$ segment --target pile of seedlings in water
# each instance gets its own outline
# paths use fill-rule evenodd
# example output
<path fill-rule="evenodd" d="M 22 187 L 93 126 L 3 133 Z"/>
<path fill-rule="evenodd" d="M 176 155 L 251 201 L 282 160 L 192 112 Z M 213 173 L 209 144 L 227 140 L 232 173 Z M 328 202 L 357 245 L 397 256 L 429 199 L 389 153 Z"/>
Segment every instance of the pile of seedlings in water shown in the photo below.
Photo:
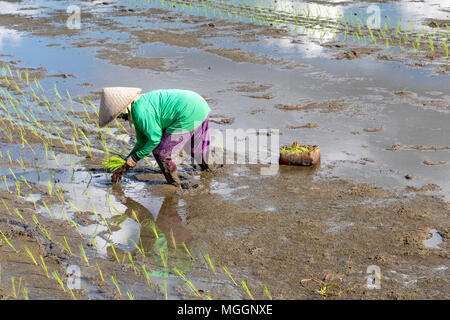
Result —
<path fill-rule="evenodd" d="M 121 280 L 120 273 L 123 265 L 127 265 L 140 282 L 148 284 L 149 292 L 162 292 L 165 299 L 169 298 L 167 291 L 168 277 L 178 277 L 183 280 L 187 295 L 200 299 L 212 299 L 211 295 L 198 290 L 185 274 L 197 266 L 205 266 L 217 275 L 212 259 L 208 254 L 197 256 L 191 253 L 184 242 L 178 244 L 172 230 L 168 236 L 158 228 L 151 215 L 133 211 L 128 215 L 115 207 L 110 191 L 106 190 L 106 206 L 96 207 L 93 203 L 89 211 L 96 226 L 95 231 L 86 231 L 75 217 L 85 214 L 75 203 L 71 193 L 65 190 L 60 178 L 66 172 L 72 173 L 69 184 L 81 185 L 86 198 L 91 199 L 90 191 L 93 175 L 103 170 L 106 179 L 111 179 L 106 171 L 114 171 L 126 161 L 114 155 L 124 156 L 123 149 L 133 147 L 122 141 L 122 148 L 116 149 L 108 146 L 120 144 L 116 137 L 118 132 L 129 133 L 123 125 L 116 120 L 111 127 L 100 128 L 98 122 L 98 110 L 92 101 L 82 100 L 76 104 L 67 90 L 63 96 L 55 85 L 49 94 L 37 78 L 33 78 L 30 70 L 12 70 L 9 65 L 3 65 L 0 86 L 0 168 L 7 168 L 0 177 L 2 184 L 0 192 L 9 195 L 1 201 L 2 211 L 18 225 L 35 230 L 41 240 L 55 248 L 59 248 L 62 253 L 83 267 L 86 277 L 94 278 L 114 290 L 116 297 L 133 299 L 143 292 L 135 292 L 125 280 Z M 6 230 L 0 230 L 0 243 L 14 254 L 22 255 L 39 274 L 53 282 L 63 295 L 74 299 L 90 297 L 69 285 L 61 270 L 54 270 L 46 255 L 32 250 L 30 245 L 20 247 Z M 138 224 L 141 231 L 148 230 L 152 235 L 151 250 L 144 246 L 141 238 L 137 241 L 129 239 L 133 249 L 120 248 L 120 243 L 114 242 L 114 232 L 121 232 L 125 240 L 123 222 L 129 219 Z M 36 288 L 34 283 L 24 283 L 20 277 L 11 276 L 10 281 L 12 288 L 8 297 L 17 299 L 40 298 L 27 288 Z M 74 230 L 73 234 L 57 235 L 45 223 L 64 220 Z M 244 281 L 240 288 L 228 269 L 224 267 L 223 277 L 230 278 L 234 286 L 244 294 L 253 297 Z M 103 250 L 118 269 L 102 269 Z M 96 165 L 94 159 L 105 159 L 98 169 L 89 169 Z M 13 207 L 30 202 L 26 210 Z M 268 288 L 263 287 L 260 294 L 268 294 Z M 154 278 L 163 279 L 161 284 L 155 283 Z M 79 175 L 87 177 L 80 182 Z M 75 239 L 81 239 L 81 243 L 74 243 Z M 14 274 L 15 270 L 6 270 Z M 152 166 L 147 159 L 147 166 Z M 0 264 L 0 280 L 2 272 Z"/>

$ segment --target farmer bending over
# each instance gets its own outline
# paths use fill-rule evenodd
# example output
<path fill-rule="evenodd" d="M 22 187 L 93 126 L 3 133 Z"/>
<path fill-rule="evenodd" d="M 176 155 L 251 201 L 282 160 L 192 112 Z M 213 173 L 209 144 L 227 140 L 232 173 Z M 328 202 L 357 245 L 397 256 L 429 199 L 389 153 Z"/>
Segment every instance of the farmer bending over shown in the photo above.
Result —
<path fill-rule="evenodd" d="M 129 168 L 135 168 L 139 160 L 144 158 L 152 152 L 168 183 L 177 187 L 189 188 L 190 184 L 185 182 L 181 184 L 176 165 L 172 159 L 177 156 L 186 144 L 191 140 L 191 156 L 197 160 L 202 170 L 209 169 L 207 159 L 210 141 L 209 136 L 209 117 L 210 109 L 206 101 L 198 94 L 192 91 L 175 89 L 165 90 L 157 90 L 142 94 L 142 90 L 138 88 L 118 87 L 103 88 L 99 113 L 99 124 L 102 128 L 116 118 L 121 118 L 129 122 L 136 132 L 136 144 L 126 159 L 126 163 L 113 174 L 112 183 L 118 183 Z"/>

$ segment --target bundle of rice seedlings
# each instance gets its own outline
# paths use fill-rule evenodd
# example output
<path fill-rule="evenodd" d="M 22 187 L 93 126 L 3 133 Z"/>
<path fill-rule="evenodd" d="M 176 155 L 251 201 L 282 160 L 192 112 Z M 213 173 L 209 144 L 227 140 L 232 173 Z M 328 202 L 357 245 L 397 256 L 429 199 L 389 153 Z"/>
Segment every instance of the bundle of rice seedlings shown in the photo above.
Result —
<path fill-rule="evenodd" d="M 318 146 L 312 145 L 303 145 L 298 142 L 294 142 L 293 144 L 287 146 L 283 146 L 280 151 L 281 153 L 290 152 L 309 152 L 315 149 Z"/>
<path fill-rule="evenodd" d="M 104 160 L 102 163 L 102 167 L 106 169 L 111 172 L 113 172 L 115 171 L 124 165 L 127 162 L 123 159 L 118 157 L 113 156 Z"/>

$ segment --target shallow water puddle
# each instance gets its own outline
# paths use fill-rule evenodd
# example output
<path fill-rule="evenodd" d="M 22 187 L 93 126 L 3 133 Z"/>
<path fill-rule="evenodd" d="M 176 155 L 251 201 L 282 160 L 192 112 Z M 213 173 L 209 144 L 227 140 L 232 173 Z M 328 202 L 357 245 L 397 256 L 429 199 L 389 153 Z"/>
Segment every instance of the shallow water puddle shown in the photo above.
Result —
<path fill-rule="evenodd" d="M 430 248 L 441 249 L 440 244 L 443 243 L 443 238 L 436 229 L 431 229 L 429 233 L 430 238 L 429 239 L 423 240 L 423 243 L 426 248 Z"/>

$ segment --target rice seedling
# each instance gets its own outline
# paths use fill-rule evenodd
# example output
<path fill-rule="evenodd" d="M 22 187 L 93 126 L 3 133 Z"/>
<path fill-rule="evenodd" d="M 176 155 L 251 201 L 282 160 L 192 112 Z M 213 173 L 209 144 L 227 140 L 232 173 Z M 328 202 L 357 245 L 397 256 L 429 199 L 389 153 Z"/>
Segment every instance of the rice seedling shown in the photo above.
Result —
<path fill-rule="evenodd" d="M 48 195 L 51 197 L 53 197 L 53 188 L 50 180 L 48 180 L 47 183 L 48 191 Z"/>
<path fill-rule="evenodd" d="M 67 240 L 65 236 L 63 236 L 63 242 L 64 240 L 63 247 L 70 255 L 73 255 L 73 252 L 72 252 Z"/>
<path fill-rule="evenodd" d="M 17 298 L 17 296 L 15 282 L 15 277 L 11 277 L 10 279 L 12 284 L 13 296 L 16 300 Z"/>
<path fill-rule="evenodd" d="M 162 248 L 160 248 L 159 251 L 160 256 L 163 263 L 163 265 L 166 269 L 168 265 L 168 258 L 166 254 L 164 249 Z"/>
<path fill-rule="evenodd" d="M 172 242 L 173 245 L 175 250 L 177 249 L 177 247 L 175 239 L 172 228 L 170 230 L 170 235 Z"/>
<path fill-rule="evenodd" d="M 90 266 L 88 259 L 83 246 L 80 243 L 79 247 L 80 251 L 82 254 L 83 258 L 87 265 L 88 266 Z"/>
<path fill-rule="evenodd" d="M 80 237 L 84 237 L 83 236 L 81 232 L 78 227 L 77 223 L 73 220 L 71 220 L 72 223 L 80 236 Z"/>
<path fill-rule="evenodd" d="M 6 203 L 3 199 L 1 199 L 3 204 L 5 208 L 9 214 L 9 215 L 13 215 L 12 214 L 9 208 Z"/>
<path fill-rule="evenodd" d="M 167 282 L 165 278 L 162 282 L 163 282 L 164 292 L 165 300 L 168 300 L 167 287 Z"/>
<path fill-rule="evenodd" d="M 25 184 L 26 184 L 29 189 L 32 189 L 31 185 L 29 184 L 26 178 L 22 175 L 20 177 Z"/>
<path fill-rule="evenodd" d="M 145 265 L 142 265 L 142 268 L 144 272 L 144 274 L 146 278 L 146 280 L 149 286 L 151 286 L 151 279 L 149 274 L 146 269 Z"/>
<path fill-rule="evenodd" d="M 156 225 L 154 221 L 150 221 L 149 223 L 150 227 L 154 233 L 157 239 L 159 239 L 159 237 L 156 227 Z"/>
<path fill-rule="evenodd" d="M 72 289 L 70 288 L 68 288 L 68 290 L 73 300 L 77 300 L 77 299 Z"/>
<path fill-rule="evenodd" d="M 273 300 L 273 299 L 265 283 L 264 285 L 264 289 L 266 296 L 270 299 L 268 300 Z"/>
<path fill-rule="evenodd" d="M 129 298 L 129 300 L 134 300 L 134 296 L 127 290 L 127 292 L 126 293 Z"/>
<path fill-rule="evenodd" d="M 42 200 L 42 202 L 43 204 L 50 216 L 52 216 L 51 212 L 46 202 L 44 201 L 46 200 Z"/>
<path fill-rule="evenodd" d="M 232 281 L 233 282 L 235 286 L 239 286 L 238 285 L 232 276 L 227 267 L 224 266 L 222 267 L 225 272 Z"/>
<path fill-rule="evenodd" d="M 142 256 L 143 257 L 145 258 L 145 254 L 143 249 L 139 247 L 133 239 L 130 239 L 130 241 L 133 245 L 138 251 Z"/>
<path fill-rule="evenodd" d="M 201 295 L 199 291 L 196 288 L 192 282 L 188 280 L 184 274 L 176 267 L 173 267 L 172 269 L 181 279 L 185 281 L 185 283 L 188 287 L 194 294 L 195 295 L 200 297 Z"/>
<path fill-rule="evenodd" d="M 32 253 L 28 247 L 26 245 L 24 248 L 25 251 L 32 260 L 35 265 L 39 265 L 38 264 Z"/>
<path fill-rule="evenodd" d="M 445 53 L 447 60 L 449 57 L 449 50 L 447 42 L 447 39 L 442 39 L 442 43 Z"/>
<path fill-rule="evenodd" d="M 241 285 L 242 287 L 250 298 L 251 300 L 255 300 L 254 299 L 252 295 L 247 286 L 246 282 L 243 280 L 241 283 Z"/>
<path fill-rule="evenodd" d="M 50 241 L 52 240 L 49 233 L 48 232 L 40 223 L 37 218 L 35 214 L 32 215 L 32 220 L 33 220 L 40 230 Z"/>
<path fill-rule="evenodd" d="M 183 242 L 182 241 L 182 245 L 187 253 L 191 259 L 191 260 L 195 260 L 194 259 L 187 247 L 185 243 Z"/>
<path fill-rule="evenodd" d="M 97 264 L 99 263 L 96 263 L 97 269 L 99 273 L 100 278 L 102 281 L 103 283 L 104 281 L 104 279 L 103 274 L 101 270 L 99 265 Z"/>
<path fill-rule="evenodd" d="M 20 185 L 20 181 L 16 181 L 16 185 L 17 195 L 18 200 L 20 200 L 21 195 L 20 190 L 21 192 Z"/>
<path fill-rule="evenodd" d="M 122 294 L 120 290 L 120 288 L 116 279 L 114 276 L 111 276 L 111 279 L 116 288 L 117 292 L 118 292 L 119 296 L 122 296 Z"/>
<path fill-rule="evenodd" d="M 49 275 L 48 270 L 43 257 L 44 256 L 40 255 L 41 265 L 48 279 L 49 277 L 50 279 Z"/>
<path fill-rule="evenodd" d="M 3 176 L 4 183 L 6 188 L 7 192 L 10 192 L 7 182 L 7 180 L 6 176 Z"/>
<path fill-rule="evenodd" d="M 429 41 L 429 45 L 431 52 L 431 54 L 434 54 L 434 45 L 433 40 L 431 36 L 428 36 Z"/>
<path fill-rule="evenodd" d="M 137 216 L 135 211 L 132 209 L 132 214 L 134 218 L 139 225 L 141 225 L 141 224 Z"/>
<path fill-rule="evenodd" d="M 115 258 L 118 263 L 120 264 L 120 261 L 117 254 L 114 246 L 112 242 L 110 242 L 110 245 L 113 252 Z"/>
<path fill-rule="evenodd" d="M 125 164 L 127 162 L 123 159 L 118 157 L 112 156 L 114 157 L 104 159 L 102 162 L 102 167 L 106 169 L 111 172 L 114 172 Z"/>
<path fill-rule="evenodd" d="M 25 220 L 17 208 L 16 209 L 15 207 L 14 212 L 19 218 L 25 222 Z"/>
<path fill-rule="evenodd" d="M 17 180 L 18 180 L 15 174 L 14 173 L 11 169 L 10 167 L 9 170 L 9 171 L 16 181 Z"/>
<path fill-rule="evenodd" d="M 106 220 L 104 216 L 102 215 L 104 214 L 100 214 L 101 217 L 104 223 L 108 230 L 109 230 L 110 234 L 112 234 L 112 232 L 109 226 L 109 225 Z"/>
<path fill-rule="evenodd" d="M 3 239 L 8 245 L 9 246 L 17 253 L 19 252 L 11 243 L 3 232 L 0 229 L 0 234 L 2 235 Z"/>
<path fill-rule="evenodd" d="M 22 167 L 25 172 L 26 170 L 26 168 L 24 164 L 23 160 L 19 159 L 16 159 L 16 162 Z"/>
<path fill-rule="evenodd" d="M 54 278 L 58 283 L 60 285 L 64 292 L 66 292 L 66 290 L 64 284 L 59 275 L 57 271 L 53 271 L 55 272 L 52 272 L 52 274 Z"/>
<path fill-rule="evenodd" d="M 25 300 L 29 300 L 28 291 L 24 286 L 23 291 L 23 293 Z"/>
<path fill-rule="evenodd" d="M 204 256 L 205 260 L 208 262 L 211 269 L 215 274 L 215 268 L 208 253 L 207 252 Z"/>

